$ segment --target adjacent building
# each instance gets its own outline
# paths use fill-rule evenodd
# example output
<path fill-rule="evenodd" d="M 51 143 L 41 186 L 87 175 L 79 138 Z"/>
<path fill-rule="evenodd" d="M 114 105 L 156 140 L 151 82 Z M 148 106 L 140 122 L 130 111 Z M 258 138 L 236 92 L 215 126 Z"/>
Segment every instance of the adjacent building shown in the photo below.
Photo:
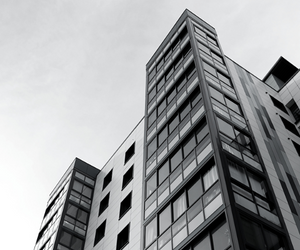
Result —
<path fill-rule="evenodd" d="M 230 250 L 245 249 L 277 250 L 298 249 L 300 245 L 300 169 L 299 165 L 300 149 L 299 123 L 300 119 L 300 70 L 281 57 L 267 74 L 265 78 L 261 80 L 224 55 L 215 29 L 186 9 L 177 22 L 146 65 L 147 74 L 145 115 L 104 167 L 99 170 L 80 160 L 76 159 L 50 195 L 48 204 L 34 250 L 100 250 L 105 249 L 128 250 L 143 249 L 150 250 L 193 249 Z"/>

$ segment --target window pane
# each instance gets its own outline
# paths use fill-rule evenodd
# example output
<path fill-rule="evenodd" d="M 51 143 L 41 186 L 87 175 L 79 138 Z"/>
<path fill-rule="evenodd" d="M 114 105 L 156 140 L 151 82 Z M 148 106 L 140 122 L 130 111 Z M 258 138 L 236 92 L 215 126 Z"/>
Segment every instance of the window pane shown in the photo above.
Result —
<path fill-rule="evenodd" d="M 203 61 L 204 70 L 215 76 L 217 76 L 216 69 L 210 65 Z"/>
<path fill-rule="evenodd" d="M 231 177 L 240 182 L 248 186 L 249 186 L 245 171 L 245 169 L 230 161 L 228 163 Z"/>
<path fill-rule="evenodd" d="M 83 211 L 84 210 L 79 209 L 77 217 L 77 221 L 78 220 L 86 224 L 87 220 L 87 216 L 88 216 L 87 212 Z"/>
<path fill-rule="evenodd" d="M 196 141 L 194 136 L 194 134 L 192 138 L 190 138 L 190 139 L 183 147 L 184 158 L 194 149 L 196 145 Z"/>
<path fill-rule="evenodd" d="M 67 214 L 71 216 L 76 218 L 76 213 L 77 215 L 78 208 L 70 204 L 69 204 L 67 212 Z"/>
<path fill-rule="evenodd" d="M 157 234 L 157 221 L 155 217 L 146 227 L 146 235 L 145 239 L 146 243 L 146 247 L 156 238 Z"/>
<path fill-rule="evenodd" d="M 266 197 L 267 190 L 266 189 L 264 182 L 264 180 L 257 176 L 250 173 L 248 173 L 248 174 L 250 181 L 252 189 L 252 190 L 265 197 Z"/>
<path fill-rule="evenodd" d="M 171 165 L 171 171 L 172 171 L 181 163 L 182 159 L 182 155 L 181 148 L 180 148 L 171 159 L 170 163 Z"/>
<path fill-rule="evenodd" d="M 167 138 L 168 134 L 167 127 L 166 127 L 159 133 L 158 138 L 158 145 L 160 146 L 165 139 Z"/>
<path fill-rule="evenodd" d="M 212 234 L 214 249 L 215 250 L 223 250 L 231 244 L 230 234 L 227 223 L 225 223 L 214 232 Z"/>
<path fill-rule="evenodd" d="M 238 104 L 225 97 L 227 105 L 230 109 L 238 113 L 239 114 L 241 114 L 240 108 Z"/>
<path fill-rule="evenodd" d="M 218 101 L 224 104 L 225 104 L 224 98 L 222 93 L 213 88 L 209 86 L 210 92 L 212 97 Z"/>
<path fill-rule="evenodd" d="M 157 85 L 157 91 L 158 91 L 162 88 L 165 83 L 165 80 L 163 76 L 162 78 Z"/>
<path fill-rule="evenodd" d="M 209 236 L 206 237 L 194 246 L 193 250 L 211 250 L 211 246 Z"/>
<path fill-rule="evenodd" d="M 187 207 L 186 202 L 186 196 L 184 192 L 173 204 L 173 210 L 174 220 L 175 220 L 181 216 L 179 215 L 181 215 L 185 212 Z"/>
<path fill-rule="evenodd" d="M 200 178 L 192 187 L 188 189 L 188 198 L 189 206 L 191 206 L 202 194 L 203 192 L 201 180 Z"/>
<path fill-rule="evenodd" d="M 92 194 L 92 189 L 86 186 L 85 187 L 84 185 L 82 194 L 88 197 L 89 198 L 91 198 Z"/>
<path fill-rule="evenodd" d="M 198 42 L 198 48 L 204 52 L 208 54 L 210 54 L 210 49 L 202 44 L 203 43 Z"/>
<path fill-rule="evenodd" d="M 219 124 L 219 128 L 220 132 L 221 132 L 230 137 L 233 139 L 235 139 L 235 134 L 232 126 L 223 120 L 219 118 L 217 118 L 218 124 Z"/>
<path fill-rule="evenodd" d="M 148 153 L 147 151 L 148 158 L 156 151 L 157 147 L 156 138 L 154 138 L 150 144 L 148 146 Z"/>
<path fill-rule="evenodd" d="M 160 234 L 166 230 L 164 229 L 167 229 L 171 224 L 171 209 L 170 205 L 163 210 L 165 211 L 162 211 L 159 215 L 159 234 Z"/>
<path fill-rule="evenodd" d="M 205 174 L 204 173 L 203 180 L 205 192 L 217 179 L 218 181 L 218 176 L 216 166 L 211 167 Z"/>
<path fill-rule="evenodd" d="M 243 232 L 245 237 L 244 238 L 248 244 L 255 247 L 255 249 L 266 249 L 265 246 L 265 242 L 264 240 L 262 231 L 259 225 L 245 218 L 242 218 L 242 226 Z"/>
<path fill-rule="evenodd" d="M 170 133 L 177 127 L 179 123 L 179 118 L 177 114 L 171 122 L 170 121 L 169 127 L 169 131 Z"/>
<path fill-rule="evenodd" d="M 147 197 L 153 193 L 156 188 L 157 185 L 156 180 L 156 173 L 147 181 L 146 186 L 146 197 Z"/>
<path fill-rule="evenodd" d="M 166 107 L 166 99 L 164 99 L 160 105 L 158 107 L 158 114 L 159 116 Z"/>
<path fill-rule="evenodd" d="M 159 186 L 169 175 L 169 163 L 168 161 L 159 169 L 158 174 Z"/>
<path fill-rule="evenodd" d="M 155 110 L 149 115 L 148 120 L 148 128 L 156 119 L 156 110 Z"/>
<path fill-rule="evenodd" d="M 154 97 L 156 93 L 156 88 L 154 88 L 150 91 L 149 96 L 149 100 L 147 101 L 151 101 Z"/>
<path fill-rule="evenodd" d="M 227 85 L 232 86 L 230 79 L 224 75 L 218 72 L 218 76 L 220 80 L 227 84 Z"/>
<path fill-rule="evenodd" d="M 168 104 L 172 101 L 176 94 L 176 89 L 175 88 L 168 94 L 167 99 Z"/>
<path fill-rule="evenodd" d="M 80 193 L 81 193 L 83 185 L 84 184 L 79 183 L 78 181 L 74 181 L 73 188 L 75 190 L 79 192 Z"/>
<path fill-rule="evenodd" d="M 191 108 L 189 103 L 187 103 L 185 107 L 184 107 L 182 111 L 181 109 L 180 115 L 180 119 L 183 120 L 185 116 L 189 113 Z"/>

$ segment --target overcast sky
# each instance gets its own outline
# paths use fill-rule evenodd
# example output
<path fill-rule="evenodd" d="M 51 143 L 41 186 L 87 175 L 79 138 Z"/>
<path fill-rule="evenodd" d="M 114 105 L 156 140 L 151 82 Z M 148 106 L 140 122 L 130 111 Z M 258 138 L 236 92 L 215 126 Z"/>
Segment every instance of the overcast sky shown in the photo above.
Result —
<path fill-rule="evenodd" d="M 187 8 L 214 27 L 217 31 L 224 53 L 259 78 L 263 78 L 280 56 L 284 57 L 296 66 L 300 67 L 299 31 L 300 17 L 300 0 L 274 0 L 196 0 L 108 0 L 0 0 L 0 147 L 1 173 L 0 177 L 1 189 L 1 226 L 2 236 L 1 249 L 33 249 L 45 209 L 48 196 L 62 175 L 74 159 L 78 157 L 100 169 L 144 115 L 145 65 L 182 13 Z"/>

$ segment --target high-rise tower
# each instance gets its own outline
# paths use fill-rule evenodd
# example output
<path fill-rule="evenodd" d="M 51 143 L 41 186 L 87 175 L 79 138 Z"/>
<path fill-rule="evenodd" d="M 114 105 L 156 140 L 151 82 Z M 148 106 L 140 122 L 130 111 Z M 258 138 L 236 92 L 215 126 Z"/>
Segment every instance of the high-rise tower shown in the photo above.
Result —
<path fill-rule="evenodd" d="M 203 250 L 277 250 L 298 249 L 300 245 L 300 200 L 299 171 L 300 141 L 299 127 L 300 117 L 300 74 L 298 69 L 281 56 L 262 81 L 224 55 L 215 29 L 186 9 L 145 67 L 147 74 L 145 116 L 100 171 L 77 159 L 51 194 L 40 231 L 35 250 L 100 250 L 104 249 L 145 250 Z"/>

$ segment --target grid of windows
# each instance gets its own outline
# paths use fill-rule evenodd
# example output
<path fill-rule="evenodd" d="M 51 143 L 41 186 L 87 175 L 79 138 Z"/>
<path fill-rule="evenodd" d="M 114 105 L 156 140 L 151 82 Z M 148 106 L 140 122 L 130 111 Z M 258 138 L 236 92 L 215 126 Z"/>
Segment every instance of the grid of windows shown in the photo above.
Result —
<path fill-rule="evenodd" d="M 75 180 L 74 181 L 73 185 L 69 199 L 85 207 L 85 208 L 90 209 L 91 203 L 92 193 L 92 189 L 82 183 Z"/>
<path fill-rule="evenodd" d="M 172 53 L 176 51 L 179 45 L 184 39 L 188 32 L 186 27 L 185 26 L 178 36 L 172 43 L 169 48 L 165 51 L 164 55 L 154 68 L 149 72 L 148 80 L 149 82 L 153 79 L 157 72 L 159 72 L 165 62 L 167 62 L 172 54 Z"/>
<path fill-rule="evenodd" d="M 157 159 L 158 163 L 174 146 L 180 138 L 182 138 L 191 127 L 200 119 L 204 112 L 204 109 L 200 93 L 197 89 L 195 91 L 186 102 L 182 104 L 181 108 L 171 117 L 159 133 L 152 140 L 147 147 L 147 157 L 148 155 L 146 175 L 154 168 Z"/>
<path fill-rule="evenodd" d="M 220 186 L 218 180 L 217 169 L 212 159 L 186 186 L 165 206 L 161 210 L 145 227 L 145 247 L 151 246 L 149 249 L 161 249 L 165 247 L 168 249 L 173 249 L 199 226 L 223 204 L 221 194 Z"/>
<path fill-rule="evenodd" d="M 271 196 L 268 191 L 266 182 L 264 178 L 250 171 L 246 168 L 234 162 L 229 160 L 228 164 L 231 177 L 232 187 L 236 203 L 254 213 L 259 215 L 264 218 L 279 226 L 281 226 L 274 204 L 271 199 Z"/>
<path fill-rule="evenodd" d="M 250 165 L 258 170 L 262 171 L 262 168 L 259 162 L 258 156 L 256 153 L 254 145 L 250 136 L 246 131 L 242 131 L 227 122 L 221 118 L 217 117 L 218 127 L 219 125 L 220 136 L 222 144 L 222 148 L 226 151 L 231 154 Z"/>
<path fill-rule="evenodd" d="M 245 245 L 246 243 L 246 248 L 250 250 L 279 250 L 286 249 L 285 244 L 283 237 L 265 227 L 265 226 L 259 224 L 254 221 L 244 217 L 241 217 L 241 224 L 244 237 Z"/>
<path fill-rule="evenodd" d="M 237 125 L 244 129 L 248 129 L 246 124 L 246 120 L 244 119 L 240 104 L 226 95 L 225 95 L 216 89 L 210 86 L 209 85 L 210 94 L 212 98 L 213 99 L 211 99 L 214 111 L 215 111 L 219 114 L 229 119 Z"/>
<path fill-rule="evenodd" d="M 208 134 L 208 129 L 205 118 L 203 119 L 196 128 L 195 130 L 168 158 L 146 181 L 146 197 L 147 199 L 145 203 L 145 217 L 147 217 L 163 200 L 167 198 L 169 194 L 175 190 L 177 186 L 179 186 L 183 180 L 189 176 L 198 165 L 199 167 L 212 151 L 210 140 L 210 136 Z"/>
<path fill-rule="evenodd" d="M 63 226 L 80 234 L 83 236 L 85 236 L 86 230 L 87 228 L 88 212 L 85 211 L 71 204 L 69 204 L 68 207 L 66 214 L 64 218 Z"/>

